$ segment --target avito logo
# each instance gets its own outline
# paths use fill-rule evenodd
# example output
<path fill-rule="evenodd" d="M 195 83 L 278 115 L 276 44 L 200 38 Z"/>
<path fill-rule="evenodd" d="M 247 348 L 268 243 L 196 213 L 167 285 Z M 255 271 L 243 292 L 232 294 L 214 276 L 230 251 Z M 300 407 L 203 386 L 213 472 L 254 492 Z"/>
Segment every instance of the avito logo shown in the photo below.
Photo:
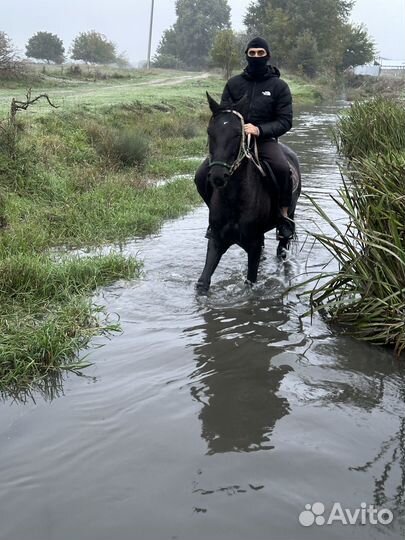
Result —
<path fill-rule="evenodd" d="M 352 509 L 342 507 L 341 503 L 337 502 L 334 503 L 329 513 L 325 515 L 326 509 L 324 504 L 319 501 L 314 503 L 305 505 L 305 510 L 300 513 L 299 518 L 300 524 L 306 527 L 311 526 L 315 524 L 319 526 L 328 525 L 335 523 L 339 523 L 343 525 L 354 525 L 359 524 L 364 525 L 368 524 L 375 525 L 388 525 L 393 521 L 394 517 L 392 511 L 386 508 L 377 508 L 373 505 L 368 505 L 363 501 L 358 508 Z"/>

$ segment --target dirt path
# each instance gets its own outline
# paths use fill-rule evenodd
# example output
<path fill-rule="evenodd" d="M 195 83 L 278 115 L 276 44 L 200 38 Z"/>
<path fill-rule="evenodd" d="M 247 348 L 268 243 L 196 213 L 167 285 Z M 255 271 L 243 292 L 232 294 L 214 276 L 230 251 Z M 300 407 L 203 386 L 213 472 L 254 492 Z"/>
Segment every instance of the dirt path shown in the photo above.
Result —
<path fill-rule="evenodd" d="M 152 83 L 155 85 L 164 86 L 168 86 L 180 84 L 191 80 L 195 80 L 204 79 L 208 78 L 210 74 L 207 72 L 201 74 L 195 75 L 190 75 L 178 77 L 171 79 L 157 79 L 149 81 L 138 83 L 132 86 L 146 86 Z"/>

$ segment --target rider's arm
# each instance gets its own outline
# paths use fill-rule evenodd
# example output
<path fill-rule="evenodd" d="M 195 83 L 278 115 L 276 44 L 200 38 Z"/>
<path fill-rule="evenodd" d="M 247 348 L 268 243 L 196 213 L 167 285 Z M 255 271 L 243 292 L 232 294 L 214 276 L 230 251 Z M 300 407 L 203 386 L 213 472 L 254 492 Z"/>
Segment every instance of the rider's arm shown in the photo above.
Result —
<path fill-rule="evenodd" d="M 292 98 L 290 90 L 287 84 L 285 82 L 281 87 L 277 98 L 274 112 L 275 120 L 270 122 L 265 122 L 258 125 L 260 132 L 260 136 L 264 138 L 278 138 L 290 130 L 292 126 L 292 120 L 293 116 L 292 107 Z"/>

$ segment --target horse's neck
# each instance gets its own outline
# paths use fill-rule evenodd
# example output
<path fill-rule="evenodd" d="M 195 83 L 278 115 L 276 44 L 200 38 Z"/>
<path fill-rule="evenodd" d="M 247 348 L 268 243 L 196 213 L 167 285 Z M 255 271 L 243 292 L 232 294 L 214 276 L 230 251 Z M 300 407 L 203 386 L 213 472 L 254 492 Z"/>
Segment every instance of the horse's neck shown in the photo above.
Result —
<path fill-rule="evenodd" d="M 228 197 L 234 199 L 245 199 L 256 194 L 257 191 L 261 191 L 262 188 L 262 184 L 260 180 L 260 174 L 258 170 L 251 161 L 245 159 L 240 166 L 235 172 L 229 183 L 229 190 Z"/>
<path fill-rule="evenodd" d="M 213 196 L 211 200 L 210 208 L 212 213 L 222 215 L 232 213 L 238 213 L 242 207 L 248 205 L 250 200 L 257 198 L 257 191 L 262 189 L 262 185 L 258 176 L 258 172 L 254 165 L 247 160 L 244 160 L 229 180 L 227 186 L 220 190 L 214 190 Z"/>

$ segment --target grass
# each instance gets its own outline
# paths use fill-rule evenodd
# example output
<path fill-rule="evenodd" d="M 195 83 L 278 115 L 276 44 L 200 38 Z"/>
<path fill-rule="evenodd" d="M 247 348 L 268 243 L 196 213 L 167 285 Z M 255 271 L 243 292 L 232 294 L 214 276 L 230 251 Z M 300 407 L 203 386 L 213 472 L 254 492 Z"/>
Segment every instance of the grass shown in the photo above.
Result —
<path fill-rule="evenodd" d="M 18 81 L 0 83 L 0 115 L 6 115 L 12 97 L 23 98 L 28 87 L 32 87 L 33 94 L 48 93 L 56 105 L 62 107 L 65 111 L 80 108 L 86 111 L 113 105 L 137 103 L 144 105 L 166 107 L 175 106 L 179 109 L 191 110 L 198 106 L 205 106 L 205 91 L 207 90 L 219 99 L 224 85 L 224 80 L 216 73 L 202 73 L 155 69 L 150 71 L 138 70 L 129 71 L 130 77 L 115 79 L 75 78 L 64 76 L 45 76 L 37 72 Z M 326 92 L 326 87 L 286 73 L 285 79 L 289 84 L 296 103 L 319 103 Z M 34 115 L 48 113 L 48 108 L 44 103 L 40 103 L 27 114 Z"/>
<path fill-rule="evenodd" d="M 85 110 L 93 110 L 113 105 L 130 104 L 137 101 L 144 105 L 157 106 L 179 106 L 191 109 L 195 107 L 197 101 L 200 105 L 205 103 L 205 89 L 220 94 L 224 82 L 218 76 L 205 77 L 204 74 L 183 72 L 171 72 L 163 74 L 159 71 L 147 77 L 141 76 L 120 80 L 58 80 L 40 79 L 32 81 L 20 82 L 12 88 L 0 88 L 0 114 L 4 115 L 7 111 L 12 97 L 16 97 L 20 99 L 25 96 L 27 84 L 32 87 L 33 94 L 48 93 L 56 105 L 67 111 L 79 107 Z M 29 114 L 39 114 L 48 112 L 48 107 L 40 103 Z"/>
<path fill-rule="evenodd" d="M 192 155 L 203 156 L 205 141 L 205 117 L 197 107 L 182 111 L 173 103 L 164 108 L 133 103 L 128 105 L 111 105 L 95 110 L 59 110 L 37 115 L 18 115 L 16 159 L 8 151 L 8 146 L 0 141 L 0 383 L 0 391 L 37 385 L 51 376 L 57 376 L 61 369 L 82 369 L 88 361 L 78 361 L 78 352 L 90 345 L 93 336 L 117 331 L 119 327 L 100 307 L 93 305 L 90 294 L 98 287 L 122 279 L 134 279 L 140 274 L 140 264 L 133 258 L 125 258 L 114 253 L 114 246 L 136 235 L 142 235 L 155 231 L 165 219 L 177 217 L 200 201 L 192 181 L 183 178 L 157 187 L 154 182 L 178 172 L 193 174 L 197 162 L 183 159 Z M 79 258 L 71 254 L 70 248 L 100 246 L 111 243 L 110 254 L 103 256 Z M 10 134 L 2 131 L 0 138 Z"/>
<path fill-rule="evenodd" d="M 17 386 L 24 387 L 36 382 L 53 371 L 63 369 L 79 369 L 84 367 L 85 363 L 76 360 L 78 352 L 87 346 L 93 336 L 118 330 L 118 325 L 109 323 L 105 313 L 98 307 L 93 305 L 87 296 L 98 286 L 108 284 L 120 278 L 131 278 L 139 273 L 139 265 L 136 261 L 113 254 L 103 257 L 92 257 L 81 259 L 54 260 L 49 254 L 24 254 L 5 257 L 0 264 L 0 297 L 3 315 L 0 320 L 0 327 L 2 338 L 0 342 L 0 374 L 1 388 Z"/>
<path fill-rule="evenodd" d="M 371 156 L 377 156 L 386 155 L 393 152 L 402 152 L 405 148 L 405 131 L 403 127 L 405 123 L 405 108 L 396 101 L 379 97 L 366 103 L 358 102 L 353 104 L 348 115 L 341 116 L 335 136 L 335 140 L 339 153 L 349 159 L 361 159 Z"/>
<path fill-rule="evenodd" d="M 336 274 L 322 274 L 316 278 L 317 283 L 311 294 L 312 306 L 340 324 L 355 337 L 377 344 L 392 345 L 398 357 L 405 348 L 405 138 L 403 134 L 405 111 L 400 103 L 382 98 L 378 98 L 366 103 L 357 103 L 338 122 L 335 136 L 340 154 L 344 157 L 347 167 L 347 178 L 340 192 L 341 200 L 335 200 L 347 217 L 347 227 L 344 231 L 333 222 L 313 200 L 319 213 L 335 231 L 335 236 L 317 235 L 318 239 L 339 263 L 340 271 Z"/>

